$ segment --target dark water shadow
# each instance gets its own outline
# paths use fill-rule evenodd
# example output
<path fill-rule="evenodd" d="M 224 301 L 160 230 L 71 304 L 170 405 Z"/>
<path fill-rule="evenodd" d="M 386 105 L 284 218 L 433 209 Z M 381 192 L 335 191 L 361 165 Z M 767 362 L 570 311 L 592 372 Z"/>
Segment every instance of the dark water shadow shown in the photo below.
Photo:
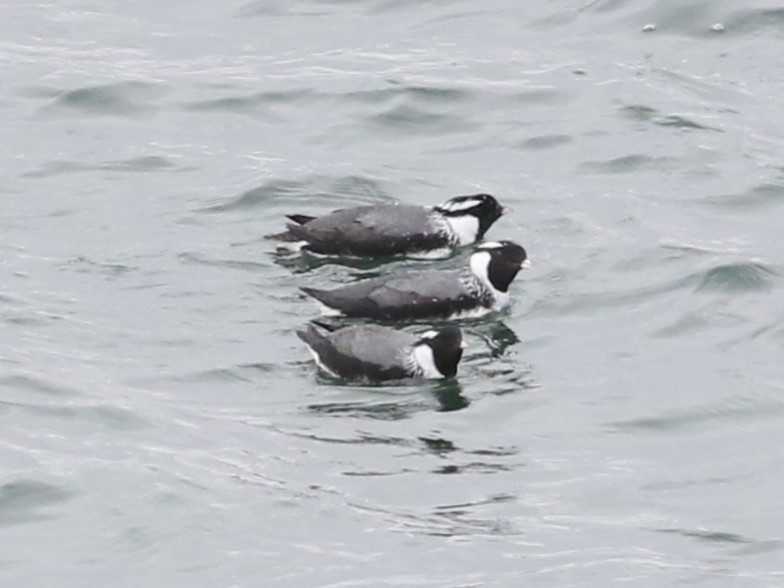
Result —
<path fill-rule="evenodd" d="M 452 441 L 439 437 L 423 437 L 421 436 L 417 438 L 422 444 L 423 449 L 428 453 L 441 457 L 446 457 L 455 452 L 461 451 Z"/>
<path fill-rule="evenodd" d="M 0 488 L 0 526 L 6 526 L 23 524 L 55 518 L 57 515 L 44 510 L 75 498 L 74 492 L 62 486 L 36 480 L 25 479 L 4 483 Z"/>
<path fill-rule="evenodd" d="M 139 81 L 125 81 L 111 84 L 84 87 L 62 92 L 40 111 L 47 114 L 78 114 L 92 116 L 114 116 L 128 118 L 139 118 L 149 116 L 161 107 L 156 101 L 167 91 L 163 85 Z"/>
<path fill-rule="evenodd" d="M 718 426 L 722 423 L 747 422 L 775 419 L 780 421 L 784 412 L 784 404 L 764 397 L 731 397 L 719 401 L 693 407 L 687 407 L 658 415 L 629 419 L 608 423 L 609 429 L 617 432 L 628 433 L 664 433 L 693 432 L 708 426 Z"/>
<path fill-rule="evenodd" d="M 687 336 L 693 336 L 702 331 L 710 329 L 715 323 L 712 321 L 714 308 L 711 304 L 707 309 L 700 311 L 686 313 L 664 326 L 657 328 L 650 332 L 650 336 L 656 338 L 671 338 L 675 339 Z"/>
<path fill-rule="evenodd" d="M 371 105 L 392 102 L 400 102 L 425 106 L 430 105 L 437 105 L 446 106 L 468 101 L 475 97 L 475 91 L 470 89 L 442 86 L 409 85 L 394 81 L 389 81 L 389 87 L 383 88 L 348 92 L 344 97 L 358 103 Z"/>
<path fill-rule="evenodd" d="M 398 13 L 410 8 L 416 10 L 420 10 L 425 6 L 418 0 L 376 0 L 368 4 L 368 14 L 377 14 Z M 460 0 L 430 0 L 427 4 L 437 6 L 451 6 L 461 4 Z"/>
<path fill-rule="evenodd" d="M 735 554 L 741 556 L 753 556 L 771 552 L 784 550 L 784 540 L 771 539 L 773 540 L 757 540 L 752 543 L 747 544 L 735 550 Z"/>
<path fill-rule="evenodd" d="M 60 160 L 50 161 L 35 170 L 24 173 L 22 177 L 34 179 L 54 177 L 70 174 L 101 171 L 107 171 L 129 173 L 182 172 L 191 171 L 197 168 L 181 166 L 172 159 L 161 156 L 143 156 L 122 160 L 114 160 L 106 161 L 95 164 L 85 164 Z"/>
<path fill-rule="evenodd" d="M 182 253 L 177 256 L 182 263 L 194 265 L 202 265 L 212 267 L 245 271 L 257 273 L 269 267 L 269 264 L 254 261 L 226 259 L 210 259 L 198 254 L 190 253 Z"/>
<path fill-rule="evenodd" d="M 578 171 L 583 173 L 592 174 L 627 174 L 636 173 L 642 171 L 664 171 L 677 169 L 680 165 L 679 160 L 674 157 L 658 157 L 641 154 L 629 154 L 601 161 L 587 161 L 579 164 Z"/>
<path fill-rule="evenodd" d="M 136 376 L 122 380 L 123 384 L 133 387 L 156 389 L 163 387 L 168 388 L 173 384 L 207 384 L 212 385 L 216 384 L 227 385 L 236 383 L 247 384 L 255 384 L 270 374 L 275 374 L 285 369 L 278 364 L 255 362 L 256 363 L 240 364 L 233 366 L 207 368 L 180 373 L 160 374 L 149 376 Z"/>
<path fill-rule="evenodd" d="M 571 136 L 563 134 L 558 134 L 554 135 L 542 135 L 528 138 L 513 146 L 519 149 L 534 151 L 540 151 L 557 148 L 571 143 L 575 140 Z"/>
<path fill-rule="evenodd" d="M 0 388 L 6 388 L 12 390 L 17 390 L 26 394 L 40 394 L 51 397 L 73 398 L 82 396 L 82 392 L 68 386 L 43 379 L 39 376 L 33 376 L 25 374 L 12 374 L 0 377 Z"/>
<path fill-rule="evenodd" d="M 715 531 L 703 529 L 668 528 L 662 529 L 650 529 L 654 532 L 658 533 L 675 535 L 713 545 L 728 550 L 736 556 L 755 556 L 784 550 L 784 540 L 776 539 L 759 540 L 736 533 L 724 531 Z"/>
<path fill-rule="evenodd" d="M 89 274 L 102 276 L 110 280 L 115 280 L 123 278 L 133 274 L 137 272 L 141 269 L 141 265 L 131 265 L 114 261 L 98 261 L 82 256 L 77 256 L 66 261 L 58 265 L 58 269 L 79 274 Z"/>
<path fill-rule="evenodd" d="M 780 39 L 784 34 L 784 7 L 770 7 L 772 8 L 742 9 L 738 10 L 723 19 L 724 29 L 721 35 L 712 35 L 710 30 L 704 31 L 703 36 L 714 36 L 718 38 L 726 36 L 746 36 L 763 33 L 772 33 Z"/>
<path fill-rule="evenodd" d="M 642 123 L 648 123 L 655 126 L 670 128 L 683 131 L 700 131 L 723 132 L 723 130 L 700 123 L 685 115 L 681 114 L 662 114 L 656 109 L 650 106 L 642 104 L 630 104 L 621 107 L 618 112 L 620 117 L 629 120 Z"/>
<path fill-rule="evenodd" d="M 269 0 L 254 0 L 244 4 L 234 11 L 233 17 L 239 19 L 261 17 L 276 17 L 288 15 L 289 11 L 276 2 L 272 2 Z"/>
<path fill-rule="evenodd" d="M 312 403 L 307 406 L 308 411 L 319 414 L 356 417 L 383 420 L 399 420 L 408 418 L 421 411 L 435 410 L 439 412 L 448 412 L 465 409 L 471 402 L 464 396 L 461 385 L 456 378 L 437 380 L 416 380 L 410 379 L 375 383 L 347 381 L 319 372 L 316 378 L 318 384 L 343 388 L 354 388 L 358 395 L 357 400 L 334 402 L 322 402 Z"/>
<path fill-rule="evenodd" d="M 669 529 L 656 529 L 656 532 L 668 534 L 675 534 L 690 538 L 694 538 L 708 543 L 729 544 L 744 544 L 753 543 L 754 541 L 750 539 L 734 533 L 714 531 L 682 529 L 675 528 Z"/>
<path fill-rule="evenodd" d="M 418 412 L 421 408 L 408 403 L 380 402 L 348 402 L 328 403 L 316 403 L 308 405 L 307 409 L 311 412 L 322 415 L 359 417 L 385 421 L 395 421 L 407 418 L 413 413 Z"/>
<path fill-rule="evenodd" d="M 759 209 L 778 206 L 784 203 L 784 179 L 780 178 L 774 181 L 764 182 L 753 187 L 746 191 L 741 193 L 712 196 L 706 198 L 702 201 L 711 206 L 730 210 L 734 213 L 749 213 L 754 214 L 758 213 Z"/>
<path fill-rule="evenodd" d="M 339 266 L 366 272 L 371 272 L 393 264 L 399 264 L 404 261 L 409 261 L 405 257 L 399 256 L 364 258 L 340 256 L 328 256 L 316 254 L 306 251 L 298 253 L 292 253 L 284 251 L 277 251 L 270 254 L 276 264 L 289 270 L 295 274 L 301 274 L 311 272 L 325 266 Z"/>
<path fill-rule="evenodd" d="M 488 364 L 477 370 L 477 375 L 482 379 L 482 385 L 478 386 L 482 395 L 502 396 L 512 394 L 518 394 L 539 389 L 542 387 L 531 367 L 523 367 L 496 362 Z"/>
<path fill-rule="evenodd" d="M 247 116 L 254 118 L 264 118 L 272 120 L 281 120 L 274 108 L 280 106 L 304 105 L 315 101 L 324 95 L 307 88 L 295 90 L 275 91 L 266 91 L 243 95 L 231 96 L 187 102 L 180 105 L 183 110 L 191 112 L 222 112 Z"/>
<path fill-rule="evenodd" d="M 517 334 L 504 321 L 505 316 L 498 315 L 489 320 L 472 319 L 466 322 L 464 329 L 469 333 L 481 338 L 488 347 L 490 358 L 496 359 L 504 355 L 508 348 L 521 342 Z"/>
<path fill-rule="evenodd" d="M 291 16 L 325 17 L 334 12 L 334 8 L 340 8 L 344 5 L 353 5 L 364 4 L 366 0 L 316 0 L 304 3 L 281 3 L 274 0 L 253 0 L 242 5 L 234 11 L 233 18 L 241 18 L 272 17 Z"/>
<path fill-rule="evenodd" d="M 701 273 L 697 287 L 697 291 L 721 292 L 735 293 L 769 291 L 775 287 L 779 273 L 768 266 L 758 262 L 737 262 L 720 264 Z"/>
<path fill-rule="evenodd" d="M 415 414 L 427 410 L 432 410 L 433 403 L 422 397 L 402 397 L 397 400 L 389 400 L 388 395 L 381 398 L 365 398 L 354 401 L 332 402 L 321 402 L 309 404 L 306 408 L 309 412 L 322 415 L 348 417 L 387 421 L 395 421 L 409 418 Z"/>
<path fill-rule="evenodd" d="M 365 504 L 351 505 L 355 508 L 378 514 L 395 523 L 393 530 L 401 533 L 439 537 L 469 537 L 482 536 L 505 537 L 523 534 L 522 530 L 506 518 L 481 516 L 481 510 L 502 503 L 515 501 L 517 497 L 510 494 L 496 494 L 474 501 L 437 506 L 427 513 L 400 512 L 378 507 L 370 507 Z"/>
<path fill-rule="evenodd" d="M 458 380 L 453 378 L 437 382 L 430 387 L 429 392 L 434 395 L 438 403 L 438 412 L 450 412 L 464 409 L 470 405 L 470 401 L 463 393 L 462 387 Z"/>
<path fill-rule="evenodd" d="M 310 433 L 299 431 L 279 431 L 290 436 L 298 438 L 332 444 L 343 445 L 391 445 L 405 447 L 409 447 L 412 443 L 410 439 L 406 438 L 380 435 L 363 432 L 356 432 L 355 436 L 349 437 L 339 437 Z"/>
<path fill-rule="evenodd" d="M 365 117 L 365 124 L 377 131 L 384 130 L 396 135 L 414 135 L 429 136 L 446 134 L 463 133 L 474 129 L 477 125 L 459 115 L 446 113 L 417 106 L 404 104 L 394 106 L 382 112 Z"/>

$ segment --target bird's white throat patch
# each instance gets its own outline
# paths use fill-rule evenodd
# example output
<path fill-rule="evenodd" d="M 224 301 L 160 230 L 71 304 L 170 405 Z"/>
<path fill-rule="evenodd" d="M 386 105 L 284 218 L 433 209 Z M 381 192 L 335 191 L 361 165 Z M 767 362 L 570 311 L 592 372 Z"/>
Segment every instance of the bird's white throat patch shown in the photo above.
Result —
<path fill-rule="evenodd" d="M 506 305 L 509 299 L 509 293 L 500 291 L 496 289 L 489 278 L 488 271 L 492 257 L 489 252 L 480 250 L 471 255 L 470 261 L 470 268 L 472 273 L 491 294 L 494 300 L 493 309 L 497 310 Z M 483 244 L 483 247 L 492 246 L 492 243 Z"/>
<path fill-rule="evenodd" d="M 413 350 L 413 356 L 419 370 L 421 370 L 421 374 L 423 378 L 432 379 L 443 378 L 444 376 L 436 367 L 432 348 L 428 345 L 424 343 L 414 345 Z"/>
<path fill-rule="evenodd" d="M 471 244 L 475 242 L 479 231 L 479 222 L 478 218 L 469 214 L 451 217 L 444 217 L 452 233 L 457 241 L 458 245 L 462 246 Z"/>

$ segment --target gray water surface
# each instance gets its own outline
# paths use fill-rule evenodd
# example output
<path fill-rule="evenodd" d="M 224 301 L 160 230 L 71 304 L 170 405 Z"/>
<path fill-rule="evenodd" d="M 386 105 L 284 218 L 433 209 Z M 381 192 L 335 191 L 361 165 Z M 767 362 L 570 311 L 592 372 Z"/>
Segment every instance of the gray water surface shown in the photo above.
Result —
<path fill-rule="evenodd" d="M 363 0 L 4 3 L 0 23 L 0 162 L 0 320 L 0 585 L 78 587 L 610 586 L 784 586 L 784 395 L 784 61 L 784 8 L 768 0 L 557 0 L 552 2 Z M 281 230 L 286 212 L 321 213 L 352 204 L 397 201 L 426 204 L 477 191 L 491 192 L 516 212 L 498 221 L 488 236 L 523 243 L 534 263 L 512 286 L 513 304 L 506 313 L 464 324 L 469 346 L 456 381 L 390 386 L 346 386 L 320 375 L 293 332 L 318 311 L 296 288 L 306 285 L 328 286 L 397 269 L 430 267 L 426 262 L 340 262 L 278 256 L 263 235 Z M 470 252 L 462 251 L 441 266 L 459 267 Z"/>

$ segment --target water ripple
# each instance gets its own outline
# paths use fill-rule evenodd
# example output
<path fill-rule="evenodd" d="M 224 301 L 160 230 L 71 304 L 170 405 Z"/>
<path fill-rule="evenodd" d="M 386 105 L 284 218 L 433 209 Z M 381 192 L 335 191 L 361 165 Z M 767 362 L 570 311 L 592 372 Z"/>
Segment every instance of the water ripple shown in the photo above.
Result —
<path fill-rule="evenodd" d="M 763 291 L 772 289 L 775 284 L 774 278 L 778 277 L 777 273 L 762 263 L 748 262 L 739 262 L 719 265 L 706 271 L 702 276 L 697 291 L 744 292 Z"/>
<path fill-rule="evenodd" d="M 184 110 L 198 112 L 210 112 L 214 111 L 256 116 L 261 115 L 277 119 L 271 107 L 278 105 L 292 106 L 309 102 L 322 95 L 308 89 L 302 90 L 274 91 L 259 92 L 247 95 L 231 96 L 188 102 L 183 104 Z"/>
<path fill-rule="evenodd" d="M 711 544 L 728 547 L 734 547 L 741 546 L 734 550 L 738 555 L 753 555 L 777 551 L 784 549 L 784 541 L 780 540 L 758 540 L 736 533 L 721 531 L 711 531 L 704 529 L 667 528 L 665 529 L 656 529 L 656 531 L 662 533 L 679 535 L 683 537 L 696 539 Z"/>
<path fill-rule="evenodd" d="M 323 208 L 325 199 L 336 203 L 353 204 L 372 203 L 391 200 L 383 188 L 381 183 L 371 178 L 360 176 L 349 176 L 340 178 L 318 177 L 303 181 L 281 180 L 270 180 L 258 187 L 246 191 L 230 200 L 203 208 L 201 212 L 216 213 L 239 211 L 259 207 L 279 207 L 282 203 L 289 207 L 296 196 L 296 208 L 304 210 L 315 205 Z M 286 221 L 281 214 L 281 225 Z M 295 213 L 294 209 L 288 213 Z"/>
<path fill-rule="evenodd" d="M 14 390 L 23 390 L 27 393 L 37 393 L 55 397 L 76 397 L 81 395 L 80 391 L 64 385 L 45 380 L 39 376 L 34 377 L 29 375 L 17 374 L 0 377 L 0 386 L 4 386 Z"/>
<path fill-rule="evenodd" d="M 395 421 L 409 418 L 420 411 L 432 410 L 434 404 L 433 400 L 421 395 L 406 395 L 394 400 L 386 398 L 374 398 L 358 400 L 337 402 L 323 402 L 311 403 L 306 409 L 316 414 L 355 417 L 387 421 Z M 324 379 L 323 383 L 328 384 L 333 382 Z"/>
<path fill-rule="evenodd" d="M 752 543 L 753 541 L 740 535 L 734 533 L 715 531 L 699 530 L 681 529 L 676 528 L 672 529 L 659 529 L 658 531 L 662 533 L 668 533 L 677 534 L 685 537 L 694 538 L 711 543 L 730 544 L 745 544 Z"/>
<path fill-rule="evenodd" d="M 409 85 L 401 85 L 390 88 L 355 91 L 347 92 L 342 98 L 366 104 L 378 104 L 393 101 L 400 101 L 425 105 L 454 105 L 460 102 L 464 102 L 475 97 L 475 93 L 473 89 L 439 86 Z"/>
<path fill-rule="evenodd" d="M 556 135 L 547 135 L 532 137 L 518 144 L 517 147 L 530 150 L 543 150 L 556 148 L 573 142 L 573 138 L 568 135 L 558 134 Z"/>
<path fill-rule="evenodd" d="M 663 283 L 640 286 L 626 291 L 572 292 L 567 296 L 536 301 L 529 311 L 529 315 L 550 314 L 565 315 L 579 313 L 599 312 L 609 308 L 617 309 L 622 306 L 636 306 L 644 301 L 658 298 L 664 294 L 685 289 L 692 285 L 696 279 L 693 275 L 675 277 Z"/>
<path fill-rule="evenodd" d="M 330 13 L 327 9 L 321 9 L 310 6 L 304 7 L 298 7 L 295 3 L 283 4 L 268 0 L 254 0 L 243 5 L 235 11 L 234 16 L 236 18 L 273 17 L 298 16 L 303 16 L 324 17 Z M 349 2 L 358 2 L 362 0 L 346 0 Z"/>
<path fill-rule="evenodd" d="M 626 174 L 635 173 L 641 171 L 662 171 L 676 169 L 681 165 L 678 159 L 673 157 L 657 157 L 640 154 L 629 154 L 601 161 L 589 161 L 581 163 L 579 167 L 583 172 L 601 174 Z"/>
<path fill-rule="evenodd" d="M 779 35 L 784 34 L 784 8 L 778 7 L 776 8 L 746 9 L 738 10 L 725 19 L 725 32 L 734 35 L 749 35 L 750 33 L 769 32 L 773 32 Z"/>
<path fill-rule="evenodd" d="M 728 421 L 735 422 L 762 419 L 777 418 L 784 413 L 784 404 L 780 402 L 774 402 L 764 398 L 750 397 L 731 397 L 722 401 L 701 406 L 674 411 L 658 416 L 646 417 L 615 422 L 610 425 L 613 429 L 631 432 L 646 430 L 658 432 L 679 431 L 690 431 L 720 421 Z"/>
<path fill-rule="evenodd" d="M 254 261 L 226 259 L 211 259 L 204 256 L 192 253 L 182 253 L 177 256 L 183 263 L 221 268 L 234 269 L 256 273 L 265 268 L 269 267 L 269 264 Z"/>
<path fill-rule="evenodd" d="M 756 214 L 759 209 L 781 205 L 784 201 L 784 183 L 780 180 L 770 182 L 766 182 L 755 186 L 745 192 L 740 193 L 709 197 L 704 200 L 707 204 L 718 207 L 730 209 L 734 212 L 741 213 L 749 213 Z"/>
<path fill-rule="evenodd" d="M 104 405 L 78 405 L 74 404 L 64 405 L 47 405 L 18 402 L 0 401 L 0 406 L 9 411 L 19 412 L 49 418 L 49 417 L 84 420 L 108 429 L 119 431 L 135 431 L 144 429 L 150 426 L 148 422 L 129 409 L 116 406 Z"/>
<path fill-rule="evenodd" d="M 71 499 L 75 496 L 74 492 L 60 486 L 36 480 L 25 479 L 4 483 L 0 488 L 0 526 L 20 524 L 52 518 L 56 515 L 40 511 Z"/>
<path fill-rule="evenodd" d="M 386 129 L 396 132 L 431 136 L 435 134 L 449 134 L 465 132 L 475 127 L 463 117 L 456 115 L 426 110 L 412 105 L 398 105 L 384 112 L 367 117 L 366 119 L 373 127 Z"/>
<path fill-rule="evenodd" d="M 676 338 L 688 335 L 692 335 L 698 332 L 708 329 L 713 325 L 712 321 L 701 313 L 687 313 L 670 324 L 655 330 L 650 334 L 654 337 L 671 338 Z"/>
<path fill-rule="evenodd" d="M 685 131 L 700 130 L 722 132 L 721 130 L 692 120 L 689 116 L 681 114 L 675 114 L 661 115 L 655 108 L 642 104 L 622 106 L 619 112 L 621 117 L 641 122 L 649 122 L 658 126 L 669 127 Z"/>
<path fill-rule="evenodd" d="M 106 116 L 137 117 L 151 113 L 158 106 L 153 102 L 165 92 L 161 86 L 139 81 L 129 81 L 105 85 L 85 87 L 63 92 L 50 104 L 46 108 L 50 110 L 65 112 L 78 112 L 94 116 Z"/>
<path fill-rule="evenodd" d="M 194 168 L 180 167 L 173 159 L 154 155 L 137 157 L 124 160 L 107 161 L 96 164 L 88 164 L 62 160 L 56 160 L 45 163 L 39 169 L 22 174 L 23 177 L 32 178 L 40 178 L 55 177 L 61 175 L 83 172 L 102 171 L 108 171 L 146 173 L 162 171 L 183 171 L 190 170 Z"/>
<path fill-rule="evenodd" d="M 365 505 L 353 505 L 357 509 L 379 515 L 393 524 L 393 530 L 405 533 L 411 533 L 442 537 L 459 537 L 485 535 L 496 536 L 520 535 L 523 531 L 506 518 L 486 517 L 480 516 L 480 511 L 484 508 L 515 500 L 514 496 L 507 494 L 498 494 L 474 501 L 436 506 L 432 512 L 424 514 L 392 511 L 381 507 Z"/>
<path fill-rule="evenodd" d="M 323 256 L 305 251 L 296 255 L 284 250 L 276 252 L 275 262 L 295 274 L 309 273 L 323 266 L 340 266 L 364 271 L 368 271 L 383 268 L 392 268 L 402 264 L 400 257 L 378 258 L 369 258 L 335 257 Z"/>

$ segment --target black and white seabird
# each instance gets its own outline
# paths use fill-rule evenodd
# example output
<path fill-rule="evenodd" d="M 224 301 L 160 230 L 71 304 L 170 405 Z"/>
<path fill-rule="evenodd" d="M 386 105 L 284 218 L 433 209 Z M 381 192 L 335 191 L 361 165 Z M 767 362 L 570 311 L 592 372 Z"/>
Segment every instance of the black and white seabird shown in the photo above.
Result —
<path fill-rule="evenodd" d="M 431 271 L 412 274 L 397 274 L 364 280 L 333 290 L 325 290 L 302 287 L 302 291 L 319 301 L 324 307 L 324 314 L 352 317 L 364 317 L 380 320 L 414 320 L 430 318 L 474 318 L 502 308 L 509 302 L 509 286 L 520 270 L 531 266 L 524 248 L 511 241 L 482 243 L 471 256 L 468 269 L 453 271 Z"/>
<path fill-rule="evenodd" d="M 454 197 L 435 207 L 400 204 L 370 205 L 338 210 L 318 218 L 299 214 L 287 216 L 294 223 L 287 223 L 287 231 L 267 237 L 286 243 L 283 247 L 293 251 L 304 250 L 319 254 L 365 257 L 404 255 L 415 257 L 434 258 L 447 256 L 457 247 L 471 244 L 481 239 L 498 218 L 510 210 L 501 206 L 489 193 Z"/>
<path fill-rule="evenodd" d="M 305 329 L 297 331 L 297 335 L 305 342 L 320 367 L 331 375 L 350 380 L 367 380 L 371 381 L 394 380 L 409 378 L 425 378 L 430 379 L 454 377 L 465 346 L 460 328 L 454 325 L 448 325 L 438 330 L 433 330 L 417 335 L 377 325 L 359 325 L 346 327 L 333 332 L 323 333 L 310 323 Z"/>

